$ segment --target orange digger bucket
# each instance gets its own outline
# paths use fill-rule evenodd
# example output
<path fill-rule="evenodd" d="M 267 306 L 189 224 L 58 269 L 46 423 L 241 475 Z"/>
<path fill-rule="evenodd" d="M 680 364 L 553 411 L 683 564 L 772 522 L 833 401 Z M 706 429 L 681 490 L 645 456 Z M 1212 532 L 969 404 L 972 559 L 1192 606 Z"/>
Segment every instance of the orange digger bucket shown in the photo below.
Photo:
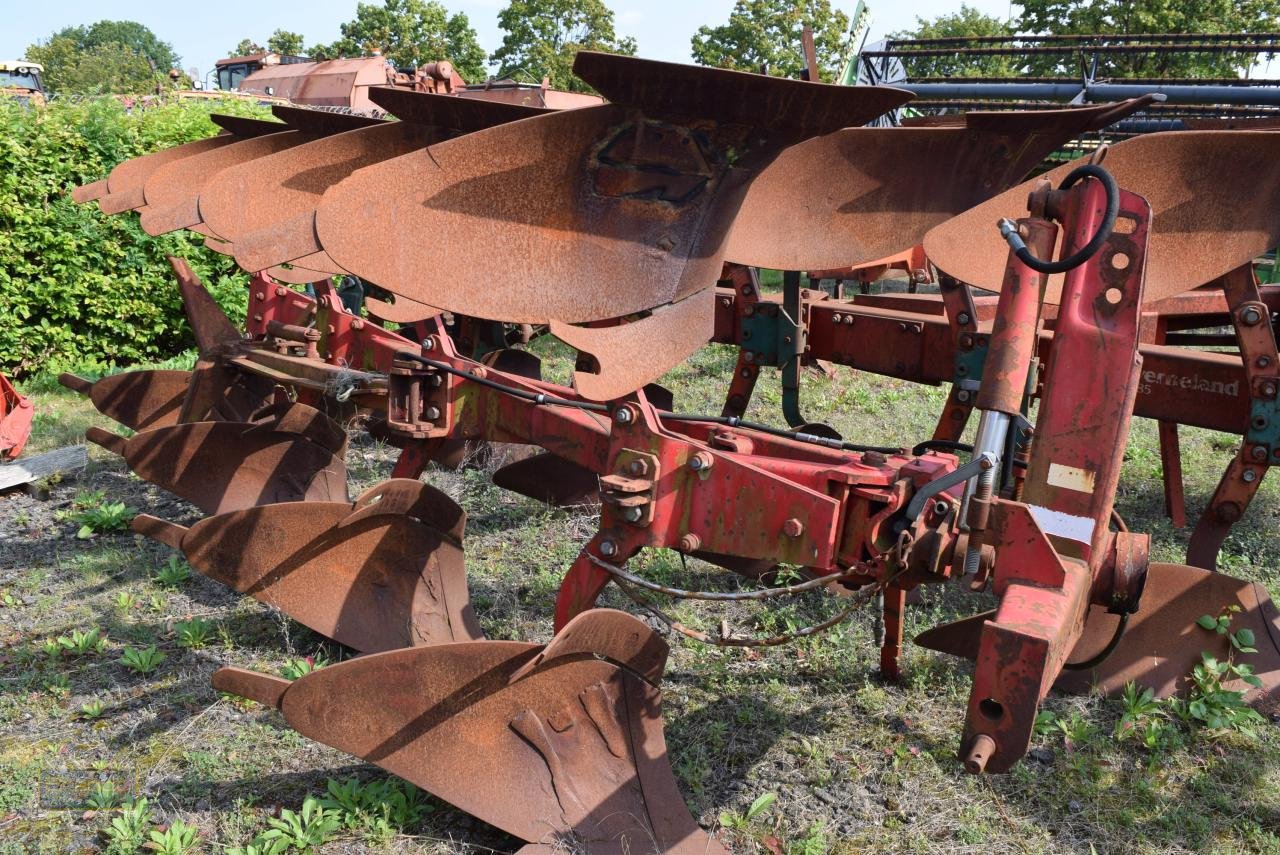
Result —
<path fill-rule="evenodd" d="M 0 374 L 0 459 L 16 459 L 22 451 L 29 436 L 34 415 L 34 409 L 30 400 L 20 394 L 7 378 Z"/>
<path fill-rule="evenodd" d="M 342 428 L 316 409 L 297 403 L 286 406 L 272 419 L 257 423 L 231 422 L 194 422 L 149 429 L 128 438 L 94 427 L 85 432 L 89 440 L 125 458 L 131 470 L 140 477 L 183 498 L 210 514 L 243 509 L 265 504 L 303 500 L 348 502 L 344 456 L 347 438 Z"/>
<path fill-rule="evenodd" d="M 461 542 L 465 521 L 465 512 L 446 495 L 422 482 L 396 478 L 370 489 L 353 502 L 291 502 L 250 508 L 211 516 L 188 528 L 142 514 L 134 520 L 134 529 L 183 551 L 193 569 L 275 608 L 327 637 L 365 653 L 431 644 L 475 640 L 483 637 L 469 601 Z"/>
<path fill-rule="evenodd" d="M 301 734 L 372 762 L 489 823 L 534 845 L 521 852 L 551 852 L 572 843 L 573 851 L 723 855 L 727 851 L 698 826 L 683 803 L 670 768 L 663 733 L 659 684 L 668 651 L 666 643 L 643 623 L 623 612 L 597 608 L 577 616 L 546 646 L 512 641 L 477 641 L 404 649 L 363 656 L 313 672 L 293 681 L 231 667 L 214 674 L 214 687 L 280 708 L 287 722 Z"/>
<path fill-rule="evenodd" d="M 1190 674 L 1205 653 L 1223 660 L 1232 652 L 1226 637 L 1199 627 L 1196 622 L 1205 614 L 1215 618 L 1238 606 L 1239 611 L 1232 613 L 1231 630 L 1251 629 L 1257 653 L 1234 653 L 1237 661 L 1250 664 L 1263 685 L 1257 689 L 1240 682 L 1227 684 L 1228 689 L 1246 691 L 1246 702 L 1269 712 L 1280 708 L 1280 615 L 1263 585 L 1199 568 L 1175 564 L 1151 563 L 1144 590 L 1138 609 L 1120 626 L 1121 618 L 1096 605 L 1089 609 L 1084 631 L 1055 686 L 1065 692 L 1084 693 L 1095 689 L 1118 695 L 1129 681 L 1162 697 L 1188 693 Z M 974 660 L 983 623 L 994 613 L 988 612 L 932 628 L 914 639 L 920 646 Z"/>

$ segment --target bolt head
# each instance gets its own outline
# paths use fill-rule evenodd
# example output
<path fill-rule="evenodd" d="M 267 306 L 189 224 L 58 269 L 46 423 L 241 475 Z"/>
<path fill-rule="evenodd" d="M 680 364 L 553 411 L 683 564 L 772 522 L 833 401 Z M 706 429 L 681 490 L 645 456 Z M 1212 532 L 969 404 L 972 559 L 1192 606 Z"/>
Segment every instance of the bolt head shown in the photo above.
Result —
<path fill-rule="evenodd" d="M 701 539 L 695 534 L 691 533 L 687 533 L 681 536 L 678 545 L 680 551 L 685 552 L 692 552 L 698 550 L 701 545 Z"/>
<path fill-rule="evenodd" d="M 938 516 L 944 516 L 950 511 L 950 504 L 944 501 L 939 500 L 934 503 L 934 513 Z"/>
<path fill-rule="evenodd" d="M 617 409 L 615 413 L 615 421 L 621 424 L 629 424 L 632 420 L 632 415 L 631 410 L 624 406 Z"/>
<path fill-rule="evenodd" d="M 966 312 L 962 312 L 956 317 L 959 324 L 965 325 L 969 324 L 971 319 L 969 314 Z"/>
<path fill-rule="evenodd" d="M 1255 306 L 1248 306 L 1242 311 L 1241 316 L 1242 321 L 1248 325 L 1257 325 L 1262 319 L 1262 314 Z"/>
<path fill-rule="evenodd" d="M 803 522 L 796 518 L 788 518 L 783 525 L 783 533 L 788 537 L 795 538 L 801 536 L 804 530 Z"/>
<path fill-rule="evenodd" d="M 617 545 L 611 540 L 605 540 L 598 547 L 600 554 L 606 557 L 611 557 L 617 554 Z"/>
<path fill-rule="evenodd" d="M 967 403 L 971 397 L 971 393 L 967 390 L 959 390 L 956 396 L 958 402 L 963 403 Z"/>
<path fill-rule="evenodd" d="M 622 515 L 625 520 L 632 523 L 639 521 L 643 515 L 643 510 L 639 507 L 633 506 L 625 509 L 624 510 Z"/>
<path fill-rule="evenodd" d="M 435 340 L 433 336 L 428 336 L 423 339 L 422 345 L 424 350 L 430 351 L 435 349 Z"/>
<path fill-rule="evenodd" d="M 1257 475 L 1255 471 L 1251 469 L 1245 469 L 1241 476 L 1242 480 L 1246 483 L 1252 483 L 1257 479 Z"/>
<path fill-rule="evenodd" d="M 700 451 L 691 456 L 688 462 L 689 468 L 696 472 L 708 470 L 712 467 L 714 460 L 708 452 Z"/>
<path fill-rule="evenodd" d="M 1251 451 L 1251 456 L 1256 460 L 1261 461 L 1265 461 L 1269 455 L 1266 447 L 1260 445 L 1254 447 Z"/>
<path fill-rule="evenodd" d="M 1264 396 L 1273 397 L 1276 395 L 1277 391 L 1276 385 L 1272 383 L 1267 383 L 1262 385 L 1262 389 L 1261 390 Z"/>

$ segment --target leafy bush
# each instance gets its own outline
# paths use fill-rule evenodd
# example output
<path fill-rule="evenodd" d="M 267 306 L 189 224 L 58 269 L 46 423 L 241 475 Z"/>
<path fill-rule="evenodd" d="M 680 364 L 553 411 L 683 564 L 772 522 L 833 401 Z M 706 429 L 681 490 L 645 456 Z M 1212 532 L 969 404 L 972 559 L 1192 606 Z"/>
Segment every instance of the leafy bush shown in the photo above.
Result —
<path fill-rule="evenodd" d="M 57 99 L 45 108 L 24 108 L 11 99 L 0 99 L 0 304 L 4 309 L 0 333 L 0 370 L 16 374 L 74 366 L 110 366 L 162 359 L 191 347 L 192 341 L 166 255 L 184 256 L 235 320 L 243 316 L 246 278 L 229 258 L 206 250 L 200 237 L 185 231 L 152 239 L 141 230 L 136 214 L 102 215 L 95 204 L 75 204 L 69 194 L 75 186 L 106 177 L 112 167 L 128 158 L 214 134 L 218 130 L 208 117 L 210 112 L 262 113 L 262 108 L 240 102 L 171 102 L 128 111 L 113 98 L 77 102 Z"/>

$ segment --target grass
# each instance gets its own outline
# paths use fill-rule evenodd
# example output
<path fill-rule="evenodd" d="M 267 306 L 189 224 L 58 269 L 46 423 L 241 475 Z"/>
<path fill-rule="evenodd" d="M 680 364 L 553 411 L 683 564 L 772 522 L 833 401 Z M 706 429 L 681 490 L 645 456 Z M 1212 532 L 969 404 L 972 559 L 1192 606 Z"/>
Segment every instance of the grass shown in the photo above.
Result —
<path fill-rule="evenodd" d="M 0 543 L 0 852 L 103 848 L 113 821 L 139 815 L 108 806 L 81 820 L 88 799 L 148 799 L 147 822 L 122 830 L 155 843 L 152 832 L 181 823 L 165 845 L 194 838 L 203 851 L 244 851 L 273 839 L 326 840 L 318 851 L 513 852 L 519 843 L 436 800 L 401 788 L 379 770 L 294 734 L 275 713 L 213 692 L 208 675 L 225 663 L 292 675 L 343 660 L 351 654 L 260 605 L 187 570 L 169 549 L 120 531 L 77 541 L 75 521 L 56 521 L 49 506 L 101 489 L 107 499 L 187 524 L 197 518 L 193 510 L 125 473 L 119 462 L 94 448 L 89 471 L 52 487 L 50 500 L 6 499 L 27 515 L 16 538 Z M 741 852 L 920 852 L 1280 852 L 1280 729 L 1268 720 L 1250 736 L 1180 729 L 1181 737 L 1147 748 L 1141 739 L 1114 736 L 1127 712 L 1149 713 L 1134 699 L 1052 695 L 1032 754 L 1007 775 L 975 778 L 964 774 L 955 758 L 971 666 L 907 645 L 900 686 L 877 681 L 871 616 L 869 612 L 813 639 L 756 653 L 675 641 L 663 688 L 670 759 L 691 812 Z M 427 478 L 461 502 L 469 514 L 466 544 L 473 601 L 490 638 L 546 640 L 559 578 L 596 526 L 591 516 L 548 508 L 493 488 L 484 472 L 429 472 Z M 807 372 L 801 388 L 806 417 L 832 423 L 847 439 L 910 444 L 929 434 L 946 392 L 840 368 L 832 378 Z M 1154 560 L 1179 561 L 1189 535 L 1164 519 L 1155 424 L 1136 421 L 1116 505 L 1132 529 L 1151 533 Z M 1224 547 L 1224 569 L 1280 592 L 1280 485 L 1270 478 Z M 47 377 L 25 385 L 38 407 L 33 452 L 80 440 L 87 425 L 114 426 Z M 734 351 L 711 345 L 665 379 L 681 411 L 717 412 Z M 1182 442 L 1190 517 L 1194 520 L 1232 454 L 1235 438 L 1184 428 Z M 689 623 L 713 629 L 724 614 L 736 628 L 754 631 L 828 615 L 839 603 L 804 600 L 784 614 L 689 603 L 674 610 Z M 908 637 L 942 620 L 978 612 L 988 601 L 936 586 L 908 611 Z M 696 561 L 684 568 L 668 554 L 654 553 L 636 564 L 655 579 L 724 585 L 723 576 Z M 387 476 L 394 450 L 357 436 L 349 454 L 358 489 Z M 777 374 L 765 372 L 747 418 L 781 423 Z M 570 353 L 550 339 L 534 343 L 551 379 L 567 379 Z M 121 659 L 153 647 L 164 656 L 148 673 L 131 670 Z M 40 645 L 63 637 L 87 654 L 47 656 Z M 605 604 L 633 608 L 611 589 Z M 96 628 L 104 648 L 83 641 Z"/>

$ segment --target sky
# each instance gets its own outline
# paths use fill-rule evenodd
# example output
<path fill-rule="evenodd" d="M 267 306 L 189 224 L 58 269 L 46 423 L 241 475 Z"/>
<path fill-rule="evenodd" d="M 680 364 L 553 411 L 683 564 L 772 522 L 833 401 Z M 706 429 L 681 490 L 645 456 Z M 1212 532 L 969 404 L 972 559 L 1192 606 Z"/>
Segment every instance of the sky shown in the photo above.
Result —
<path fill-rule="evenodd" d="M 201 0 L 0 0 L 0 59 L 20 59 L 27 46 L 64 27 L 91 23 L 102 19 L 139 21 L 150 28 L 182 57 L 183 70 L 197 69 L 201 78 L 244 37 L 262 44 L 277 27 L 304 34 L 306 45 L 336 41 L 340 23 L 353 19 L 357 0 L 256 0 L 252 3 Z M 617 32 L 637 38 L 640 57 L 689 63 L 690 36 L 703 24 L 718 25 L 727 21 L 734 0 L 605 0 L 614 11 Z M 917 16 L 928 18 L 958 10 L 961 0 L 871 0 L 871 42 L 890 32 L 912 27 Z M 442 0 L 450 12 L 465 12 L 477 32 L 482 47 L 491 54 L 502 42 L 496 19 L 507 0 Z M 1008 16 L 1009 0 L 968 0 L 968 4 L 990 14 Z M 833 0 L 833 5 L 851 14 L 858 0 Z"/>

